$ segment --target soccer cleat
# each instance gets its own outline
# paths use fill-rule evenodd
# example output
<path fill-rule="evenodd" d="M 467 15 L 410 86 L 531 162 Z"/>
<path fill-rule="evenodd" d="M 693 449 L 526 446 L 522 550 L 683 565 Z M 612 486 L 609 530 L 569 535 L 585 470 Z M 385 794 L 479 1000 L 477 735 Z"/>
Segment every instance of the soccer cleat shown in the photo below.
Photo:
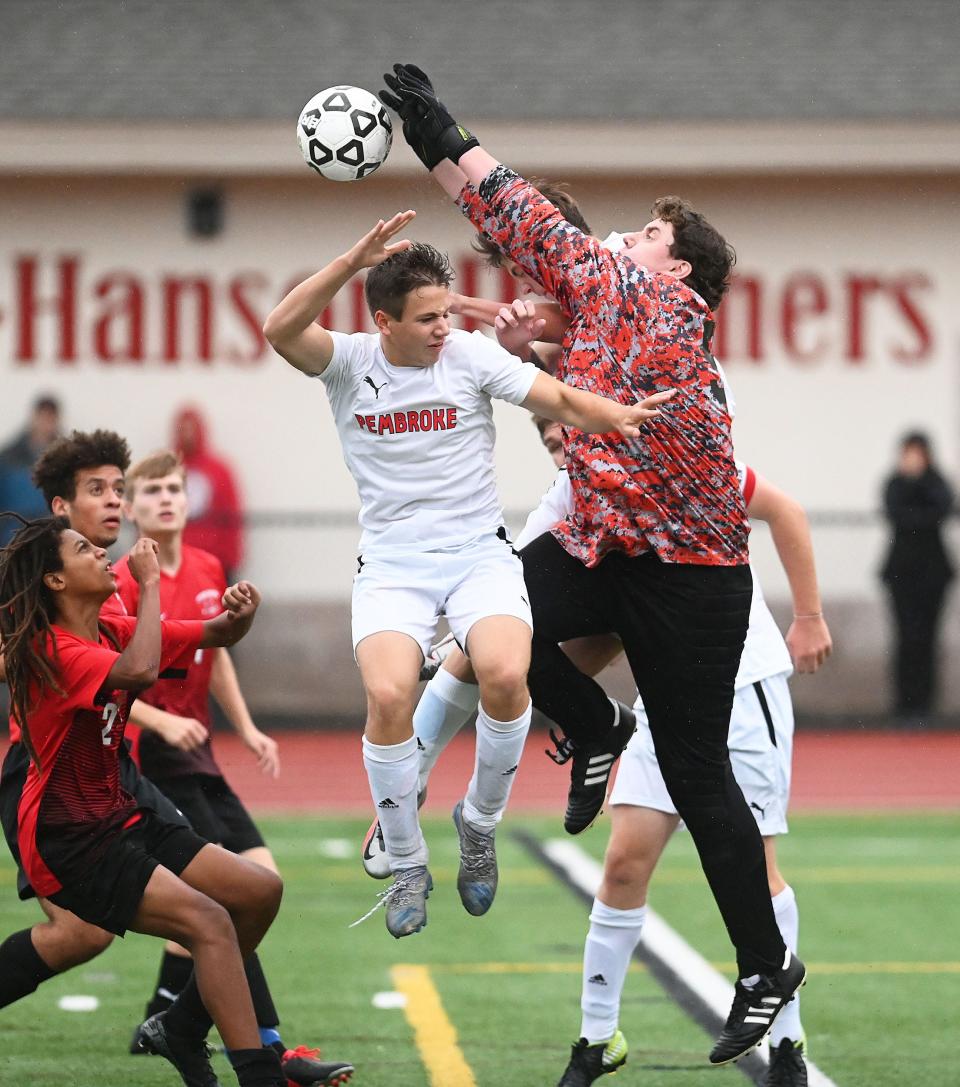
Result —
<path fill-rule="evenodd" d="M 366 873 L 374 879 L 385 879 L 390 877 L 391 871 L 379 819 L 375 819 L 368 829 L 363 842 L 361 854 L 363 866 Z M 426 785 L 418 794 L 417 801 L 418 810 L 423 806 L 427 793 Z"/>
<path fill-rule="evenodd" d="M 493 831 L 483 832 L 471 825 L 463 816 L 463 802 L 459 801 L 453 810 L 452 817 L 459 836 L 461 857 L 457 882 L 457 888 L 464 908 L 473 916 L 481 916 L 489 910 L 496 893 L 498 882 L 498 871 Z"/>
<path fill-rule="evenodd" d="M 581 1038 L 572 1047 L 570 1060 L 561 1078 L 556 1087 L 588 1087 L 602 1075 L 615 1073 L 627 1060 L 628 1050 L 627 1042 L 622 1032 L 618 1029 L 610 1040 L 589 1044 L 586 1038 Z"/>
<path fill-rule="evenodd" d="M 733 1004 L 725 1025 L 709 1057 L 710 1063 L 717 1065 L 736 1060 L 753 1047 L 759 1044 L 769 1031 L 776 1017 L 804 982 L 806 970 L 803 963 L 788 950 L 784 966 L 771 975 L 761 975 L 755 985 L 748 990 L 739 979 L 736 983 Z"/>
<path fill-rule="evenodd" d="M 147 1052 L 162 1056 L 174 1065 L 186 1087 L 221 1087 L 209 1061 L 210 1051 L 205 1041 L 201 1039 L 191 1039 L 172 1033 L 166 1029 L 163 1020 L 163 1012 L 147 1019 L 140 1027 L 141 1044 Z"/>
<path fill-rule="evenodd" d="M 572 755 L 571 781 L 563 826 L 568 834 L 577 835 L 590 827 L 603 810 L 610 775 L 615 764 L 636 729 L 636 719 L 632 710 L 623 703 L 613 701 L 615 712 L 614 725 L 600 747 L 574 744 Z M 564 754 L 558 744 L 558 753 Z"/>
<path fill-rule="evenodd" d="M 280 1055 L 282 1072 L 286 1076 L 288 1087 L 340 1087 L 348 1082 L 354 1071 L 354 1066 L 347 1062 L 324 1062 L 319 1060 L 320 1050 L 299 1046 L 292 1050 L 286 1050 Z"/>
<path fill-rule="evenodd" d="M 804 1059 L 804 1045 L 802 1041 L 796 1042 L 784 1037 L 776 1047 L 771 1045 L 769 1067 L 762 1087 L 807 1087 L 808 1081 L 807 1071 Z"/>
<path fill-rule="evenodd" d="M 417 866 L 396 872 L 394 883 L 383 896 L 386 915 L 386 928 L 397 939 L 419 932 L 427 923 L 425 903 L 433 886 L 432 877 L 425 866 Z"/>

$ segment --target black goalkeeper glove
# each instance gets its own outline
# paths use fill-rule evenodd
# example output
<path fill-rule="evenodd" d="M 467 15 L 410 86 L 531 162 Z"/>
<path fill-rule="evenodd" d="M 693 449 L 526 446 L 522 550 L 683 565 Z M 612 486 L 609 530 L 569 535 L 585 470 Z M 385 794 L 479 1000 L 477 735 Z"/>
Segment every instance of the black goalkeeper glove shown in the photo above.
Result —
<path fill-rule="evenodd" d="M 394 64 L 394 75 L 385 74 L 384 79 L 391 93 L 380 92 L 381 101 L 400 115 L 406 140 L 427 168 L 431 169 L 446 158 L 456 163 L 467 150 L 479 146 L 478 140 L 464 128 L 456 123 L 444 105 L 437 99 L 430 78 L 417 66 Z"/>

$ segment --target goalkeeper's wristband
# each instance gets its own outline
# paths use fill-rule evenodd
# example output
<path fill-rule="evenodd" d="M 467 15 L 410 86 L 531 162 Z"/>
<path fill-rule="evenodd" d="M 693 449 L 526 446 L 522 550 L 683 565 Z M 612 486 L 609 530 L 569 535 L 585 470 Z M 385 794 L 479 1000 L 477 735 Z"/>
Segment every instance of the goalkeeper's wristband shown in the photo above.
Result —
<path fill-rule="evenodd" d="M 458 163 L 460 159 L 467 151 L 479 146 L 479 140 L 461 125 L 454 123 L 443 130 L 435 140 L 431 141 L 432 158 L 439 162 L 446 158 L 454 163 Z"/>

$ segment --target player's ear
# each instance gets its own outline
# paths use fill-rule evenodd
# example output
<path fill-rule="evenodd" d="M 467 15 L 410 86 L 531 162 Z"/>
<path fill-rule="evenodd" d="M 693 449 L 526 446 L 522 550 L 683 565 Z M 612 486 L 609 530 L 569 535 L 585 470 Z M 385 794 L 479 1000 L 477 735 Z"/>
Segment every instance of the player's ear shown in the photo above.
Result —
<path fill-rule="evenodd" d="M 692 267 L 689 261 L 683 260 L 676 260 L 669 271 L 677 278 L 683 280 L 690 276 L 692 271 Z"/>
<path fill-rule="evenodd" d="M 57 496 L 51 501 L 51 511 L 54 516 L 65 517 L 69 517 L 69 503 L 61 497 Z"/>
<path fill-rule="evenodd" d="M 390 334 L 390 326 L 392 319 L 385 311 L 377 309 L 372 317 L 379 332 L 388 335 Z"/>
<path fill-rule="evenodd" d="M 65 579 L 62 572 L 47 573 L 43 577 L 43 582 L 51 591 L 56 592 L 63 591 L 66 585 Z"/>

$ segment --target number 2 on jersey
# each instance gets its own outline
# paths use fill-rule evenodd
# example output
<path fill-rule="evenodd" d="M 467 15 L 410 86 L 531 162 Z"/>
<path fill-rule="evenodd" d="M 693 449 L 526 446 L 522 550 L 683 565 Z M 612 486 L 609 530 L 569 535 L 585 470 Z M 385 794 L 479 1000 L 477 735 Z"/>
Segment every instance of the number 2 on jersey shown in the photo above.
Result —
<path fill-rule="evenodd" d="M 110 746 L 112 738 L 111 734 L 118 712 L 118 708 L 117 704 L 111 702 L 106 704 L 104 707 L 102 718 L 106 723 L 101 730 L 102 742 L 104 746 Z"/>

